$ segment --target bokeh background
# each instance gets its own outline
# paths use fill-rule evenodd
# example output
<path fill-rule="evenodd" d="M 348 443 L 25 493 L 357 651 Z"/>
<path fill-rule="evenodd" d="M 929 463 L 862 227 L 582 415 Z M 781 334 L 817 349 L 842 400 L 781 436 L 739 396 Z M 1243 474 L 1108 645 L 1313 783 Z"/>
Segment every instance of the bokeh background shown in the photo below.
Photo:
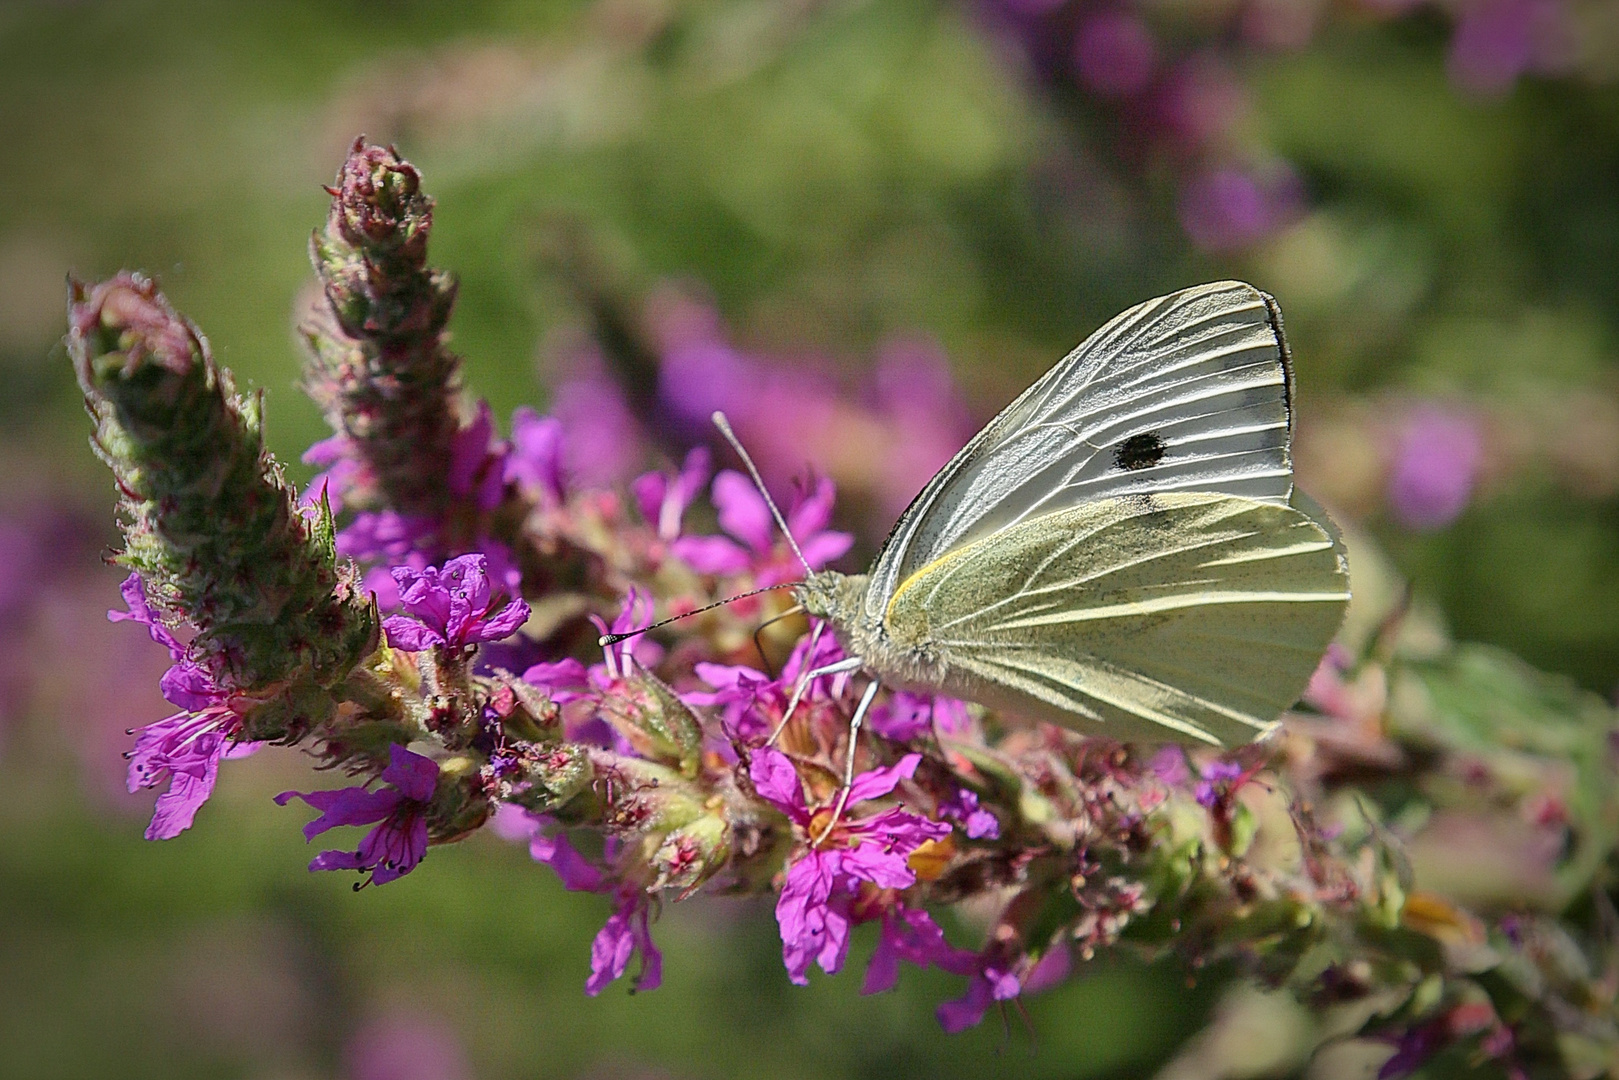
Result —
<path fill-rule="evenodd" d="M 419 873 L 365 893 L 306 872 L 301 820 L 268 797 L 309 777 L 297 754 L 265 753 L 232 769 L 192 832 L 161 845 L 139 839 L 150 801 L 122 791 L 124 729 L 168 712 L 155 687 L 168 656 L 136 629 L 106 624 L 120 575 L 101 561 L 118 539 L 62 346 L 64 280 L 138 267 L 156 275 L 244 383 L 267 391 L 271 447 L 290 463 L 325 430 L 298 390 L 293 311 L 310 278 L 304 245 L 325 212 L 327 183 L 356 133 L 398 144 L 439 199 L 432 257 L 462 281 L 453 330 L 470 386 L 504 416 L 523 402 L 551 408 L 600 452 L 574 465 L 612 479 L 678 449 L 718 394 L 779 476 L 810 463 L 839 481 L 846 521 L 872 545 L 920 482 L 984 419 L 1112 313 L 1150 296 L 1204 280 L 1240 276 L 1279 296 L 1297 361 L 1301 482 L 1380 545 L 1459 638 L 1496 643 L 1611 698 L 1619 668 L 1619 3 L 1609 0 L 269 0 L 259 3 L 6 0 L 0 22 L 0 1076 L 456 1080 L 474 1077 L 1217 1076 L 1286 1073 L 1294 1030 L 1285 1007 L 1244 1013 L 1223 977 L 1111 961 L 974 1033 L 944 1037 L 930 1015 L 953 981 L 908 971 L 898 993 L 862 1000 L 857 977 L 786 983 L 768 905 L 714 899 L 667 907 L 657 930 L 668 957 L 662 990 L 584 997 L 589 942 L 607 911 L 489 835 L 434 853 Z M 1264 1023 L 1222 1025 L 1223 1052 L 1193 1034 L 1233 1008 Z"/>

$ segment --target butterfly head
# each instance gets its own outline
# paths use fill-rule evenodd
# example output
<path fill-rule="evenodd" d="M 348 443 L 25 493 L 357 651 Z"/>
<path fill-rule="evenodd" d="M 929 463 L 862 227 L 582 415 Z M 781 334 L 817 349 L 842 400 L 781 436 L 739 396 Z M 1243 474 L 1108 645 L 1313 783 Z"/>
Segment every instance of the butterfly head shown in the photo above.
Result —
<path fill-rule="evenodd" d="M 867 575 L 846 575 L 832 571 L 812 572 L 793 589 L 795 599 L 808 615 L 829 620 L 836 625 L 848 626 L 854 622 L 862 609 L 867 583 Z"/>

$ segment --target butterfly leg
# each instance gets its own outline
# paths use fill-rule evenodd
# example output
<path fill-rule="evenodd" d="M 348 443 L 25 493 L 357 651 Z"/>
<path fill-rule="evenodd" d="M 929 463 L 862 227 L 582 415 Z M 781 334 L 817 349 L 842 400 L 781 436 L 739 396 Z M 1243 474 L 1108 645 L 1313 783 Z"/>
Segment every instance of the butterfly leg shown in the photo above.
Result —
<path fill-rule="evenodd" d="M 764 745 L 771 746 L 788 723 L 809 687 L 815 679 L 828 675 L 839 674 L 856 670 L 862 665 L 863 661 L 857 657 L 849 658 L 808 672 L 799 681 L 789 701 L 788 708 Z"/>
<path fill-rule="evenodd" d="M 811 842 L 811 847 L 818 846 L 838 823 L 849 799 L 854 777 L 857 739 L 865 717 L 880 686 L 879 682 L 874 679 L 867 687 L 860 700 L 850 722 L 844 775 L 842 789 L 832 815 L 822 832 Z"/>

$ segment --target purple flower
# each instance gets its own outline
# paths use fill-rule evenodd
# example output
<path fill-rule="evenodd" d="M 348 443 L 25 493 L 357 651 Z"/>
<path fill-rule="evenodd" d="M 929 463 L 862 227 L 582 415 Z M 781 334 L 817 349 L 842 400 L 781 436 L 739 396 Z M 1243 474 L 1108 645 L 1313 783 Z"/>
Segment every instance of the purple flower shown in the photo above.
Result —
<path fill-rule="evenodd" d="M 345 434 L 335 434 L 311 445 L 302 456 L 302 462 L 323 470 L 310 480 L 303 497 L 305 503 L 317 504 L 324 496 L 333 514 L 340 512 L 348 494 L 365 483 L 366 469 L 354 454 L 352 441 Z"/>
<path fill-rule="evenodd" d="M 749 744 L 761 741 L 771 732 L 784 714 L 792 692 L 802 674 L 836 662 L 845 655 L 831 634 L 824 634 L 811 646 L 814 635 L 802 637 L 775 680 L 753 668 L 700 662 L 694 666 L 697 676 L 716 689 L 712 692 L 687 692 L 681 695 L 688 704 L 701 707 L 719 707 L 725 732 L 732 737 Z M 848 678 L 847 674 L 820 677 L 806 689 L 800 708 L 806 711 L 815 704 L 840 696 Z"/>
<path fill-rule="evenodd" d="M 1148 764 L 1149 770 L 1168 786 L 1177 787 L 1185 783 L 1190 777 L 1185 751 L 1181 746 L 1174 744 L 1166 744 L 1154 753 Z"/>
<path fill-rule="evenodd" d="M 1142 93 L 1151 82 L 1156 61 L 1156 46 L 1150 30 L 1137 15 L 1123 11 L 1102 11 L 1088 16 L 1079 24 L 1074 43 L 1074 64 L 1081 80 L 1090 90 L 1103 97 L 1128 97 Z"/>
<path fill-rule="evenodd" d="M 672 552 L 703 574 L 735 574 L 752 570 L 760 586 L 798 580 L 804 570 L 787 546 L 776 542 L 774 522 L 766 503 L 749 478 L 732 470 L 724 470 L 714 480 L 711 494 L 726 536 L 682 537 L 671 545 Z M 843 554 L 854 544 L 852 534 L 828 530 L 836 488 L 830 479 L 823 477 L 816 482 L 812 491 L 801 491 L 787 513 L 787 524 L 811 568 L 820 569 Z"/>
<path fill-rule="evenodd" d="M 806 985 L 809 966 L 817 963 L 828 975 L 838 972 L 846 957 L 851 927 L 858 918 L 851 906 L 865 882 L 882 889 L 906 889 L 917 880 L 906 859 L 924 843 L 946 837 L 951 827 L 897 807 L 866 818 L 845 818 L 836 825 L 820 846 L 811 848 L 789 866 L 776 909 L 785 966 L 792 982 Z M 815 839 L 825 824 L 808 808 L 796 770 L 785 755 L 769 747 L 753 751 L 749 772 L 758 794 L 786 814 L 807 842 Z M 890 794 L 901 780 L 913 775 L 922 755 L 910 754 L 891 767 L 871 770 L 855 778 L 847 798 L 849 807 Z"/>
<path fill-rule="evenodd" d="M 345 1074 L 351 1080 L 472 1080 L 474 1074 L 452 1028 L 442 1020 L 424 1015 L 397 1014 L 370 1020 L 358 1029 L 344 1048 Z"/>
<path fill-rule="evenodd" d="M 573 658 L 566 658 L 556 661 L 547 661 L 532 665 L 524 671 L 522 678 L 527 682 L 546 691 L 551 700 L 560 705 L 585 697 L 590 687 L 589 673 L 585 663 Z"/>
<path fill-rule="evenodd" d="M 170 839 L 192 826 L 197 810 L 208 800 L 215 785 L 220 760 L 247 756 L 260 748 L 258 743 L 237 741 L 243 727 L 230 690 L 219 686 L 205 669 L 185 658 L 186 649 L 150 608 L 139 574 L 131 574 L 121 586 L 128 612 L 108 611 L 110 621 L 136 621 L 146 626 L 152 639 L 167 648 L 175 661 L 159 683 L 165 698 L 184 711 L 138 729 L 134 748 L 129 754 L 127 785 L 131 793 L 169 781 L 166 789 L 159 795 L 145 835 L 148 840 Z"/>
<path fill-rule="evenodd" d="M 977 954 L 950 946 L 943 934 L 928 912 L 899 904 L 888 908 L 882 915 L 880 938 L 868 966 L 861 994 L 871 994 L 885 991 L 897 984 L 899 960 L 904 960 L 920 967 L 936 966 L 953 973 L 965 975 L 975 973 L 977 962 Z"/>
<path fill-rule="evenodd" d="M 487 401 L 480 401 L 472 421 L 456 433 L 449 446 L 450 457 L 446 479 L 448 489 L 457 499 L 471 502 L 478 510 L 487 512 L 499 506 L 504 497 L 506 472 L 504 464 L 508 448 L 496 438 L 492 413 Z"/>
<path fill-rule="evenodd" d="M 524 406 L 514 411 L 512 419 L 511 450 L 505 460 L 505 479 L 516 484 L 532 498 L 550 507 L 560 506 L 566 499 L 568 490 L 563 460 L 563 424 L 556 418 L 542 416 L 532 408 Z"/>
<path fill-rule="evenodd" d="M 655 667 L 663 655 L 662 647 L 644 635 L 638 635 L 605 647 L 603 661 L 588 668 L 588 682 L 598 690 L 607 690 L 618 680 L 629 675 L 637 664 L 644 669 Z M 645 593 L 632 585 L 618 614 L 610 625 L 594 614 L 591 618 L 603 635 L 620 634 L 642 628 L 654 620 L 654 599 L 650 592 Z"/>
<path fill-rule="evenodd" d="M 1206 808 L 1212 808 L 1226 792 L 1230 784 L 1241 779 L 1244 775 L 1244 768 L 1238 763 L 1225 760 L 1215 760 L 1200 767 L 1201 778 L 1194 788 L 1194 797 L 1198 803 Z"/>
<path fill-rule="evenodd" d="M 586 984 L 586 993 L 594 996 L 625 973 L 637 952 L 642 956 L 642 967 L 634 982 L 635 990 L 651 990 L 660 986 L 662 957 L 650 935 L 651 897 L 644 889 L 630 882 L 613 882 L 602 869 L 579 854 L 553 819 L 509 804 L 500 807 L 492 824 L 498 834 L 509 840 L 528 839 L 532 859 L 552 867 L 568 890 L 613 894 L 615 910 L 592 943 L 592 973 Z"/>
<path fill-rule="evenodd" d="M 1495 96 L 1509 92 L 1519 77 L 1537 66 L 1555 66 L 1569 33 L 1563 0 L 1480 0 L 1462 7 L 1446 66 L 1451 80 L 1465 91 L 1480 95 Z"/>
<path fill-rule="evenodd" d="M 645 520 L 654 526 L 659 538 L 667 542 L 677 539 L 681 533 L 683 515 L 707 482 L 711 472 L 711 455 L 706 447 L 696 447 L 689 452 L 680 471 L 672 477 L 662 472 L 646 473 L 636 478 L 630 486 Z"/>
<path fill-rule="evenodd" d="M 1158 122 L 1183 152 L 1197 152 L 1220 140 L 1246 111 L 1248 106 L 1246 89 L 1230 66 L 1214 53 L 1206 52 L 1183 61 L 1164 80 L 1152 96 Z"/>
<path fill-rule="evenodd" d="M 978 427 L 955 385 L 948 359 L 935 341 L 901 338 L 886 342 L 877 359 L 874 375 L 875 422 L 890 437 L 874 457 L 868 480 L 889 518 L 897 517 L 919 491 L 972 435 Z"/>
<path fill-rule="evenodd" d="M 959 823 L 969 839 L 998 839 L 1000 834 L 999 820 L 992 813 L 981 808 L 977 793 L 964 787 L 958 790 L 953 798 L 938 805 L 938 813 L 941 818 Z"/>
<path fill-rule="evenodd" d="M 1190 239 L 1199 247 L 1209 251 L 1226 251 L 1248 247 L 1262 240 L 1289 221 L 1297 212 L 1303 200 L 1301 185 L 1296 175 L 1289 169 L 1275 167 L 1267 177 L 1232 167 L 1224 167 L 1194 176 L 1185 183 L 1181 195 L 1180 220 Z"/>
<path fill-rule="evenodd" d="M 1451 1037 L 1443 1018 L 1414 1025 L 1392 1041 L 1396 1051 L 1380 1068 L 1377 1074 L 1377 1080 L 1399 1080 L 1412 1074 L 1449 1042 Z"/>
<path fill-rule="evenodd" d="M 586 486 L 609 487 L 627 479 L 643 456 L 641 430 L 622 392 L 593 346 L 585 346 L 568 359 L 568 375 L 554 388 L 552 413 L 562 426 L 562 462 L 566 476 Z"/>
<path fill-rule="evenodd" d="M 527 840 L 532 860 L 551 867 L 569 891 L 603 892 L 604 873 L 576 850 L 553 817 L 534 813 L 514 804 L 504 803 L 497 807 L 490 826 L 501 838 L 512 841 Z"/>
<path fill-rule="evenodd" d="M 417 549 L 436 532 L 436 523 L 428 517 L 403 515 L 391 510 L 359 513 L 336 537 L 337 553 L 359 561 L 383 560 L 400 565 L 414 555 L 425 564 L 425 557 Z"/>
<path fill-rule="evenodd" d="M 437 645 L 454 651 L 479 642 L 500 640 L 515 632 L 529 617 L 529 606 L 521 600 L 512 600 L 493 589 L 487 572 L 488 560 L 484 554 L 467 554 L 445 562 L 442 569 L 429 566 L 419 571 L 407 566 L 395 566 L 391 572 L 407 615 L 391 616 L 383 621 L 391 645 L 406 651 L 422 651 Z"/>
<path fill-rule="evenodd" d="M 940 732 L 949 735 L 961 733 L 967 721 L 966 704 L 952 698 L 898 691 L 891 694 L 887 702 L 872 709 L 869 718 L 870 730 L 882 737 L 897 742 L 908 742 Z"/>
<path fill-rule="evenodd" d="M 615 910 L 592 943 L 591 958 L 592 974 L 586 983 L 586 993 L 594 997 L 611 982 L 622 976 L 637 953 L 642 957 L 641 969 L 633 981 L 634 990 L 652 990 L 661 985 L 662 955 L 650 936 L 650 911 L 652 899 L 645 890 L 631 883 L 623 883 L 615 891 Z"/>
<path fill-rule="evenodd" d="M 973 977 L 963 998 L 940 1005 L 936 1011 L 936 1019 L 946 1032 L 953 1034 L 978 1025 L 992 1002 L 1009 1000 L 1018 996 L 1021 988 L 1016 974 L 986 964 Z"/>
<path fill-rule="evenodd" d="M 334 827 L 376 824 L 354 852 L 330 850 L 318 854 L 308 867 L 311 871 L 348 869 L 370 874 L 370 882 L 381 886 L 410 872 L 423 858 L 429 841 L 425 813 L 435 790 L 439 769 L 437 763 L 394 744 L 389 745 L 390 763 L 380 776 L 389 787 L 376 791 L 360 785 L 336 790 L 304 792 L 286 791 L 274 797 L 278 805 L 284 805 L 296 796 L 322 813 L 303 828 L 307 841 Z"/>
<path fill-rule="evenodd" d="M 1391 510 L 1404 526 L 1417 530 L 1434 530 L 1454 521 L 1467 508 L 1483 458 L 1483 437 L 1477 420 L 1464 412 L 1432 406 L 1418 406 L 1406 418 L 1396 441 L 1394 464 L 1389 478 L 1387 495 Z"/>

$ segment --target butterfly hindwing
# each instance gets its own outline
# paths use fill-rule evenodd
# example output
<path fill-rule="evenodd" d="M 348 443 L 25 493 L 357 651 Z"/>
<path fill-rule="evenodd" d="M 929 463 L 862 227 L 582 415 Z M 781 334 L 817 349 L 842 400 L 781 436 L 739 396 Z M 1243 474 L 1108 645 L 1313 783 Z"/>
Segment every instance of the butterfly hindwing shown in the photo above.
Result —
<path fill-rule="evenodd" d="M 1268 731 L 1281 711 L 1294 703 L 1340 623 L 1349 594 L 1342 545 L 1308 514 L 1288 505 L 1215 494 L 1168 493 L 1091 501 L 1000 530 L 991 540 L 959 547 L 907 578 L 893 596 L 884 617 L 888 637 L 899 650 L 924 646 L 942 663 L 945 691 L 1094 734 L 1123 738 L 1238 745 Z"/>
<path fill-rule="evenodd" d="M 1189 289 L 1139 305 L 1106 324 L 1008 406 L 934 477 L 898 521 L 872 569 L 865 614 L 878 619 L 901 582 L 949 552 L 1000 531 L 1082 503 L 1124 495 L 1199 490 L 1285 505 L 1292 491 L 1290 448 L 1291 380 L 1277 309 L 1269 296 L 1243 283 L 1223 282 Z"/>

